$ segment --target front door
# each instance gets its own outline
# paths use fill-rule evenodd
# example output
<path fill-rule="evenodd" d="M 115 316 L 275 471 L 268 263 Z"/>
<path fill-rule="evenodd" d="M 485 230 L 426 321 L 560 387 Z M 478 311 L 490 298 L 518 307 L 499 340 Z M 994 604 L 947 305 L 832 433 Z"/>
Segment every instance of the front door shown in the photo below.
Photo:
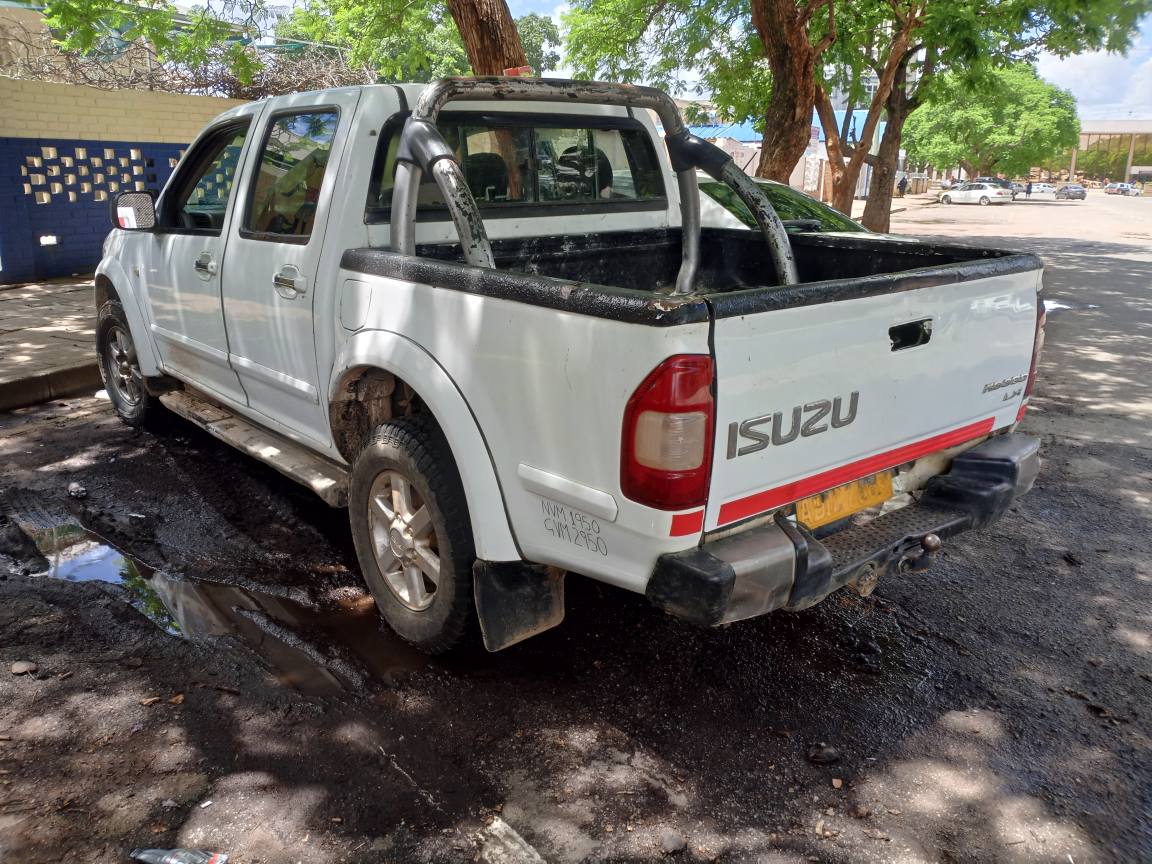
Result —
<path fill-rule="evenodd" d="M 151 256 L 148 295 L 152 313 L 152 333 L 164 369 L 202 389 L 242 403 L 246 399 L 238 377 L 230 365 L 221 298 L 222 262 L 225 242 L 233 217 L 234 180 L 245 153 L 250 132 L 262 106 L 252 106 L 207 131 L 195 143 L 159 202 L 158 225 Z"/>
<path fill-rule="evenodd" d="M 268 116 L 259 149 L 245 174 L 243 215 L 234 221 L 226 252 L 223 300 L 231 363 L 247 391 L 250 407 L 299 435 L 324 444 L 328 440 L 327 402 L 318 378 L 313 327 L 313 309 L 330 300 L 334 285 L 318 285 L 316 279 L 336 174 L 335 165 L 343 148 L 360 91 L 334 91 L 318 105 L 315 94 L 283 101 Z"/>

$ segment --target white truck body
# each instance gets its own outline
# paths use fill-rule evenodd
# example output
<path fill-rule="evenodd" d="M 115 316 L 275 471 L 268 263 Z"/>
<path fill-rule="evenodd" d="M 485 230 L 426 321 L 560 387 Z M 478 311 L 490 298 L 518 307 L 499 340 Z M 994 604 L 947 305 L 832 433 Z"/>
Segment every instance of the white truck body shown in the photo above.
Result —
<path fill-rule="evenodd" d="M 98 298 L 120 300 L 145 381 L 161 379 L 319 460 L 332 479 L 327 501 L 342 503 L 341 480 L 368 430 L 350 428 L 373 413 L 371 398 L 351 392 L 349 383 L 379 371 L 398 389 L 406 384 L 446 437 L 463 485 L 477 558 L 485 562 L 522 562 L 577 573 L 653 596 L 650 580 L 665 556 L 695 554 L 716 540 L 797 523 L 794 502 L 893 469 L 893 493 L 915 493 L 947 470 L 955 454 L 1014 429 L 1026 403 L 1038 333 L 1040 266 L 1035 258 L 920 244 L 897 238 L 805 235 L 791 238 L 801 278 L 798 285 L 776 285 L 756 258 L 760 235 L 743 227 L 706 229 L 700 290 L 672 294 L 664 262 L 678 260 L 683 201 L 668 153 L 648 112 L 622 105 L 503 100 L 449 100 L 444 110 L 464 123 L 488 122 L 625 128 L 648 137 L 663 180 L 662 193 L 644 204 L 479 208 L 498 263 L 495 271 L 460 262 L 456 227 L 444 211 L 416 212 L 416 256 L 389 252 L 394 226 L 366 209 L 366 192 L 380 182 L 378 161 L 424 89 L 417 85 L 378 85 L 280 97 L 234 109 L 219 117 L 189 149 L 157 203 L 158 230 L 113 230 L 97 275 Z M 622 486 L 622 422 L 641 381 L 678 354 L 711 359 L 713 408 L 706 499 L 682 508 L 634 501 Z M 322 173 L 293 218 L 310 222 L 308 236 L 252 230 L 252 213 L 264 204 L 265 141 L 306 122 L 328 142 L 328 155 L 305 169 Z M 227 199 L 202 227 L 173 222 L 172 200 L 204 171 L 196 159 L 212 141 L 236 133 L 235 162 L 217 173 Z M 621 269 L 620 289 L 562 275 L 568 272 L 608 272 Z M 1033 446 L 1015 493 L 1025 491 L 1035 473 Z M 274 445 L 247 449 L 274 465 L 281 460 Z M 691 619 L 675 602 L 653 598 L 660 606 Z M 731 287 L 718 285 L 727 268 L 738 274 Z M 280 211 L 264 226 L 285 227 Z M 747 616 L 734 609 L 718 620 Z"/>

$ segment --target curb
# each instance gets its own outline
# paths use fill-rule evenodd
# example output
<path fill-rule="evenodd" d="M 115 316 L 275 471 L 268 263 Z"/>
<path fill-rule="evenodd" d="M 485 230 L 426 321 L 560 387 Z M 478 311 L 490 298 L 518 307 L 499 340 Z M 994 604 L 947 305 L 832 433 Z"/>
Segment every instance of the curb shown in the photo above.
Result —
<path fill-rule="evenodd" d="M 7 411 L 40 403 L 93 388 L 98 389 L 103 386 L 97 363 L 93 361 L 54 369 L 27 377 L 0 383 L 0 411 Z"/>

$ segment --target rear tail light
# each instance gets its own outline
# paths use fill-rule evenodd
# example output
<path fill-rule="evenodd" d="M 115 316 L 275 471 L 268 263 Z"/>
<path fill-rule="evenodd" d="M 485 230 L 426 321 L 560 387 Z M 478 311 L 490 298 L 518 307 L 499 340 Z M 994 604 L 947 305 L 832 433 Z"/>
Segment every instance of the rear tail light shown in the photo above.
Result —
<path fill-rule="evenodd" d="M 1026 412 L 1036 382 L 1039 360 L 1044 342 L 1045 334 L 1046 312 L 1043 298 L 1038 292 L 1037 297 L 1037 311 L 1034 344 L 1029 373 L 1021 405 L 1019 409 L 1016 421 L 1018 423 L 1022 420 Z"/>
<path fill-rule="evenodd" d="M 662 510 L 680 510 L 703 505 L 706 500 L 710 475 L 714 420 L 714 402 L 712 394 L 713 364 L 709 355 L 676 355 L 665 360 L 648 375 L 629 399 L 624 415 L 621 454 L 621 490 L 630 499 Z"/>

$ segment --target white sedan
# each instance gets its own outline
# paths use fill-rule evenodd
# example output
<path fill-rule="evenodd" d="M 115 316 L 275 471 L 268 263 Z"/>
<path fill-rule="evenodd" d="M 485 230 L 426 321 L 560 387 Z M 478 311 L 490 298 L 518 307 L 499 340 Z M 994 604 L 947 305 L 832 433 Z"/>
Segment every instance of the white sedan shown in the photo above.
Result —
<path fill-rule="evenodd" d="M 997 204 L 1006 204 L 1012 202 L 1012 191 L 994 184 L 981 182 L 967 182 L 954 189 L 942 192 L 939 200 L 944 204 L 978 204 L 982 205 Z"/>

